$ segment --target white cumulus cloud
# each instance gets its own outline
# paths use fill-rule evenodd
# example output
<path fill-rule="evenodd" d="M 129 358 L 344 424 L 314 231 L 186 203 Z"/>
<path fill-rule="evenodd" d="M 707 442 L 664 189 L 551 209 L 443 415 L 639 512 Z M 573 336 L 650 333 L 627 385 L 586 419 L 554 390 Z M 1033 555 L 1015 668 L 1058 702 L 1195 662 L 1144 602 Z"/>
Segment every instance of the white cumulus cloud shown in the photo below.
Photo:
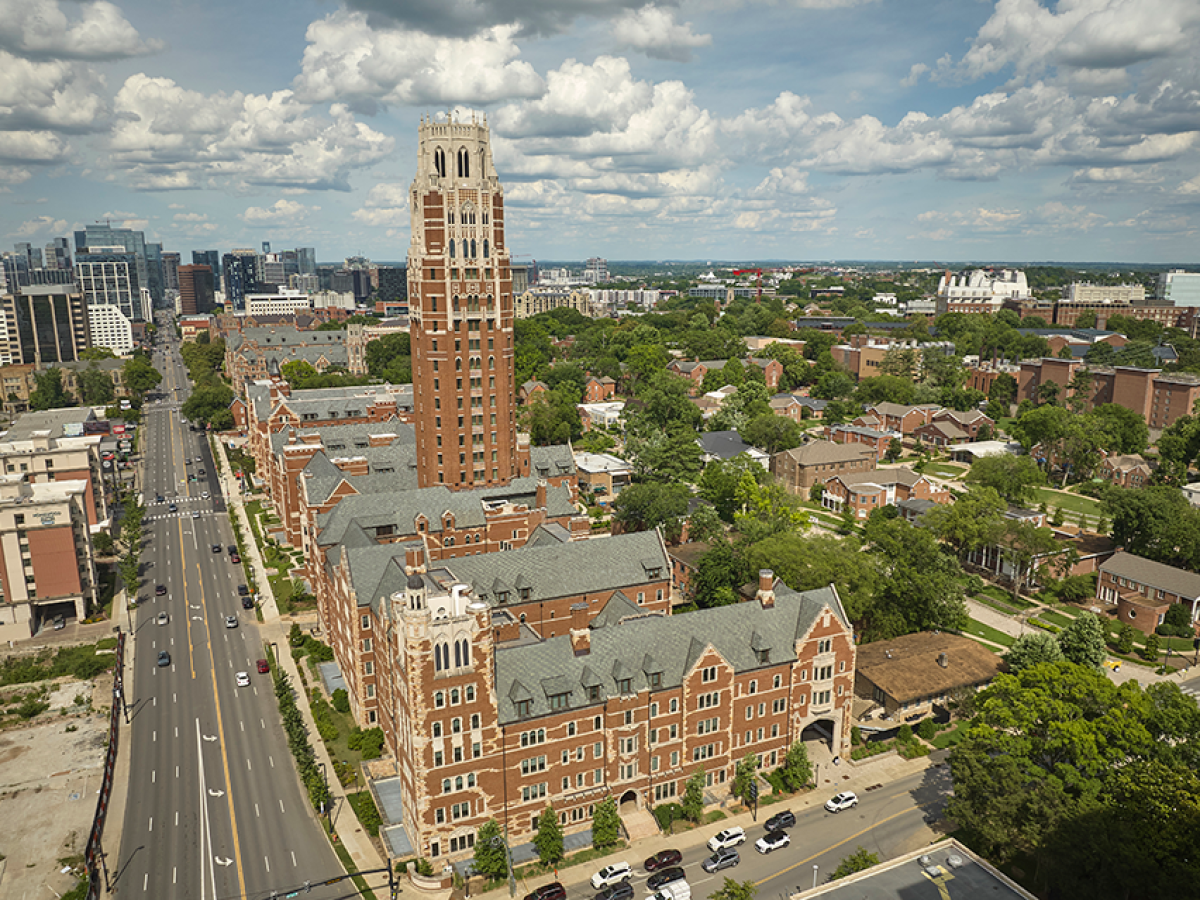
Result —
<path fill-rule="evenodd" d="M 656 58 L 685 62 L 690 61 L 692 50 L 712 45 L 712 36 L 707 34 L 695 34 L 690 23 L 681 24 L 676 21 L 674 9 L 658 6 L 652 3 L 639 9 L 625 12 L 613 24 L 613 35 L 619 46 L 634 49 Z"/>
<path fill-rule="evenodd" d="M 306 218 L 309 213 L 320 209 L 320 206 L 309 206 L 283 198 L 277 201 L 274 205 L 265 208 L 252 206 L 247 208 L 239 217 L 244 221 L 250 224 L 292 224 Z"/>
<path fill-rule="evenodd" d="M 0 48 L 29 59 L 115 60 L 157 52 L 164 47 L 160 41 L 142 39 L 117 6 L 105 0 L 66 5 L 68 9 L 79 14 L 74 19 L 70 19 L 56 0 L 0 0 Z"/>

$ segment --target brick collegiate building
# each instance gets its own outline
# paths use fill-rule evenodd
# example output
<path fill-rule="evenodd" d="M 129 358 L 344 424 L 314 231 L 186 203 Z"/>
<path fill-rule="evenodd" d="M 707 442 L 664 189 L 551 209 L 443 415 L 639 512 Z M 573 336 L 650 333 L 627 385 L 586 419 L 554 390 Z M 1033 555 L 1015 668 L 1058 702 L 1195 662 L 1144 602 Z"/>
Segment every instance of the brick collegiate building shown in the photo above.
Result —
<path fill-rule="evenodd" d="M 821 741 L 831 756 L 848 751 L 855 651 L 851 626 L 834 587 L 797 594 L 763 572 L 755 601 L 671 617 L 671 563 L 657 531 L 588 540 L 591 528 L 577 506 L 577 474 L 569 447 L 533 447 L 517 436 L 513 360 L 513 301 L 501 184 L 492 166 L 487 124 L 422 121 L 418 165 L 410 196 L 412 223 L 408 268 L 413 364 L 413 425 L 383 421 L 309 429 L 279 419 L 253 440 L 283 475 L 270 489 L 281 498 L 295 485 L 295 509 L 288 508 L 289 536 L 301 540 L 321 619 L 361 726 L 382 728 L 402 800 L 403 850 L 442 864 L 469 856 L 479 827 L 493 817 L 505 824 L 514 844 L 532 839 L 534 818 L 551 804 L 568 832 L 589 828 L 595 803 L 608 796 L 643 807 L 682 794 L 685 780 L 703 766 L 709 785 L 728 783 L 738 760 L 754 753 L 771 769 L 796 740 Z M 262 408 L 295 408 L 267 396 Z M 354 439 L 363 447 L 334 449 Z"/>

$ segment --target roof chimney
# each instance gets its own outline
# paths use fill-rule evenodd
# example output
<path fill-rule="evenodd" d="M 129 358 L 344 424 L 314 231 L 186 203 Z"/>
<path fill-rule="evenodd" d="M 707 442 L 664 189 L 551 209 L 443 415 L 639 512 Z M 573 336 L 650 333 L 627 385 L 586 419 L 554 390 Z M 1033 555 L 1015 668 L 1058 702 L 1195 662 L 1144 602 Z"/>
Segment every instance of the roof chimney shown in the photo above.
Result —
<path fill-rule="evenodd" d="M 536 493 L 535 508 L 544 510 L 547 506 L 547 481 L 539 479 L 536 486 Z"/>
<path fill-rule="evenodd" d="M 590 654 L 590 629 L 586 628 L 578 629 L 572 627 L 569 632 L 573 650 L 575 656 L 581 656 Z"/>
<path fill-rule="evenodd" d="M 937 664 L 943 668 L 948 668 L 948 658 L 946 652 L 941 652 L 938 657 Z"/>
<path fill-rule="evenodd" d="M 763 608 L 773 608 L 775 604 L 775 594 L 773 589 L 774 581 L 774 575 L 772 570 L 768 569 L 761 569 L 759 572 L 759 584 L 756 598 L 761 604 Z"/>

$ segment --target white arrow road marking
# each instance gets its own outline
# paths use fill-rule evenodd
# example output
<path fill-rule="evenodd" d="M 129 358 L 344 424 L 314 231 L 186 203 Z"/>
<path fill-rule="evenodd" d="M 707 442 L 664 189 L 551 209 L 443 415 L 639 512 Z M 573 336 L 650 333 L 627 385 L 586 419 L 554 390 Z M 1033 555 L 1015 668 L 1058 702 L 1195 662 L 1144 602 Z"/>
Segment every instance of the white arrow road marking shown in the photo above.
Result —
<path fill-rule="evenodd" d="M 212 742 L 217 740 L 217 736 L 213 736 L 203 735 L 202 738 L 206 741 Z"/>
<path fill-rule="evenodd" d="M 215 797 L 219 797 L 224 796 L 224 791 L 220 790 L 208 789 L 208 795 Z"/>
<path fill-rule="evenodd" d="M 217 864 L 224 866 L 228 866 L 232 864 L 234 860 L 220 857 L 215 857 L 214 860 Z"/>

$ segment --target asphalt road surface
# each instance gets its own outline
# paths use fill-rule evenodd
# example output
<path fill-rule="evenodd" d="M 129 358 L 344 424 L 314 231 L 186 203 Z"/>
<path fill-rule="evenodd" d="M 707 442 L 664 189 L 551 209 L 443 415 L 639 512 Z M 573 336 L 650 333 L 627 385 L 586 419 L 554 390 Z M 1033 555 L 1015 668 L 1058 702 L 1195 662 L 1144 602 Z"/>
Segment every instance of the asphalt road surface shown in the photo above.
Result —
<path fill-rule="evenodd" d="M 155 364 L 163 374 L 159 400 L 145 407 L 141 439 L 145 463 L 143 491 L 147 509 L 141 599 L 134 625 L 130 780 L 117 867 L 109 869 L 123 898 L 267 898 L 299 891 L 307 898 L 334 898 L 355 894 L 350 882 L 304 889 L 344 872 L 315 819 L 295 769 L 280 722 L 270 674 L 258 674 L 255 661 L 266 656 L 254 612 L 243 610 L 236 588 L 243 579 L 241 567 L 232 563 L 227 549 L 234 541 L 207 438 L 181 422 L 179 408 L 189 389 L 172 326 L 163 327 Z M 238 672 L 248 673 L 250 686 L 237 686 Z M 161 650 L 170 654 L 170 665 L 158 665 Z M 156 585 L 165 586 L 166 595 L 156 597 Z M 235 616 L 236 627 L 227 627 L 226 616 Z"/>

